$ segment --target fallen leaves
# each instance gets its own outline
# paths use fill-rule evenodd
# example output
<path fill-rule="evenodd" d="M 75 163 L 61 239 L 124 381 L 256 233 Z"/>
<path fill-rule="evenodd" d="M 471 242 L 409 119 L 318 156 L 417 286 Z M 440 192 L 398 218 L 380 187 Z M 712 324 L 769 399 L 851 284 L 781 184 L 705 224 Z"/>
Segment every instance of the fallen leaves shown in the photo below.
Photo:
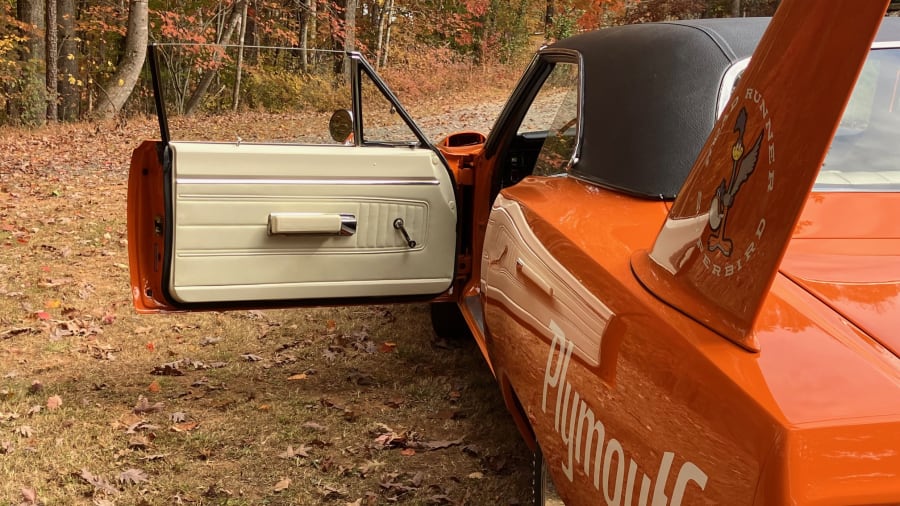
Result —
<path fill-rule="evenodd" d="M 63 402 L 59 395 L 55 395 L 48 398 L 46 405 L 47 409 L 52 411 L 58 409 L 62 406 Z"/>
<path fill-rule="evenodd" d="M 290 486 L 291 482 L 291 478 L 283 478 L 274 485 L 273 490 L 276 493 L 281 492 L 285 490 Z"/>
<path fill-rule="evenodd" d="M 125 423 L 126 428 L 125 433 L 128 434 L 135 434 L 141 432 L 149 432 L 158 429 L 159 427 L 150 423 L 146 420 L 142 419 L 138 419 L 137 421 L 131 421 L 131 423 Z M 120 424 L 131 420 L 128 416 L 120 418 Z M 134 416 L 130 413 L 129 416 Z"/>
<path fill-rule="evenodd" d="M 368 474 L 381 468 L 386 465 L 385 463 L 377 460 L 372 460 L 358 466 L 361 477 L 365 478 Z"/>
<path fill-rule="evenodd" d="M 137 414 L 154 413 L 162 410 L 164 406 L 164 402 L 157 402 L 151 405 L 147 398 L 143 396 L 139 396 L 137 403 L 132 410 L 133 413 Z"/>
<path fill-rule="evenodd" d="M 170 430 L 174 432 L 187 432 L 195 430 L 199 425 L 199 423 L 191 421 L 192 422 L 186 422 L 176 423 L 171 426 Z"/>
<path fill-rule="evenodd" d="M 374 432 L 378 434 L 374 439 L 374 443 L 377 448 L 392 449 L 401 449 L 401 455 L 407 456 L 411 456 L 415 454 L 416 450 L 423 451 L 432 451 L 444 449 L 460 445 L 464 442 L 464 438 L 460 438 L 452 440 L 442 440 L 422 441 L 418 433 L 411 431 L 405 431 L 397 432 L 383 424 L 378 424 Z"/>
<path fill-rule="evenodd" d="M 42 288 L 56 288 L 65 285 L 67 285 L 74 280 L 71 278 L 56 278 L 54 279 L 46 278 L 41 281 L 37 284 Z M 55 307 L 59 307 L 58 305 Z"/>
<path fill-rule="evenodd" d="M 405 402 L 404 398 L 397 397 L 393 397 L 383 402 L 383 404 L 388 407 L 394 409 L 399 409 Z"/>
<path fill-rule="evenodd" d="M 34 327 L 19 327 L 5 330 L 0 333 L 0 339 L 8 339 L 18 335 L 35 331 Z"/>
<path fill-rule="evenodd" d="M 101 323 L 105 325 L 112 325 L 115 321 L 117 317 L 117 315 L 113 313 L 109 312 L 108 312 L 103 315 L 101 319 Z"/>
<path fill-rule="evenodd" d="M 297 449 L 294 449 L 293 446 L 289 445 L 286 450 L 278 455 L 279 458 L 286 459 L 292 459 L 296 457 L 310 458 L 309 452 L 310 448 L 305 445 L 301 444 Z"/>
<path fill-rule="evenodd" d="M 143 471 L 135 468 L 131 468 L 119 473 L 116 477 L 116 482 L 126 485 L 135 485 L 149 481 L 148 480 L 148 475 Z"/>
<path fill-rule="evenodd" d="M 427 451 L 431 451 L 449 448 L 453 446 L 457 446 L 463 443 L 463 438 L 459 438 L 455 440 L 420 441 L 412 442 L 407 446 Z"/>
<path fill-rule="evenodd" d="M 128 442 L 128 447 L 132 449 L 139 450 L 144 450 L 150 447 L 153 438 L 151 432 L 147 435 L 136 435 L 130 438 Z"/>
<path fill-rule="evenodd" d="M 63 320 L 51 320 L 49 326 L 49 332 L 51 339 L 61 339 L 65 337 L 76 336 L 94 336 L 102 333 L 102 329 L 90 318 L 84 318 L 70 317 L 69 319 Z M 97 343 L 93 342 L 85 343 L 86 351 L 91 351 L 90 346 Z M 116 347 L 109 347 L 109 351 L 117 351 Z"/>
<path fill-rule="evenodd" d="M 181 361 L 175 361 L 177 362 L 167 363 L 155 367 L 151 370 L 150 374 L 154 375 L 167 376 L 182 376 L 185 374 L 179 368 L 181 364 Z"/>
<path fill-rule="evenodd" d="M 327 484 L 323 484 L 321 489 L 322 497 L 322 501 L 329 501 L 341 498 L 347 497 L 349 493 L 346 488 L 342 488 L 332 485 Z"/>
<path fill-rule="evenodd" d="M 85 468 L 83 468 L 80 473 L 79 477 L 92 486 L 98 491 L 113 495 L 117 494 L 120 492 L 104 478 L 99 475 L 95 475 Z"/>
<path fill-rule="evenodd" d="M 12 412 L 7 413 L 3 412 L 0 412 L 0 421 L 9 421 L 13 420 L 18 419 L 20 415 L 18 413 Z"/>
<path fill-rule="evenodd" d="M 181 376 L 185 375 L 184 369 L 190 369 L 195 371 L 200 370 L 218 369 L 228 366 L 225 362 L 218 362 L 206 363 L 199 360 L 188 358 L 184 358 L 156 366 L 151 370 L 150 374 L 161 376 Z"/>
<path fill-rule="evenodd" d="M 396 473 L 390 473 L 383 478 L 379 483 L 383 494 L 389 501 L 394 502 L 399 500 L 403 497 L 416 491 L 422 486 L 424 478 L 424 473 L 420 471 L 413 474 L 404 472 Z"/>
<path fill-rule="evenodd" d="M 20 491 L 23 499 L 23 503 L 27 505 L 37 504 L 37 495 L 34 489 L 26 487 L 21 487 Z"/>
<path fill-rule="evenodd" d="M 322 432 L 327 431 L 327 427 L 324 426 L 315 422 L 310 421 L 302 424 L 303 427 L 311 429 L 315 431 Z"/>

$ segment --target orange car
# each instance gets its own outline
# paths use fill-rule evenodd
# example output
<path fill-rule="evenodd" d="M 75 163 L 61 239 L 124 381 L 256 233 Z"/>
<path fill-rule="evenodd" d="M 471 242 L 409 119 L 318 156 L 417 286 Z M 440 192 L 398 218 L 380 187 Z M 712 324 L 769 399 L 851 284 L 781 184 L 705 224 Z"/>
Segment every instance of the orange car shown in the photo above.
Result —
<path fill-rule="evenodd" d="M 175 142 L 161 114 L 163 141 L 144 143 L 133 155 L 129 187 L 129 244 L 134 305 L 142 312 L 415 300 L 431 300 L 437 331 L 446 332 L 456 317 L 472 332 L 492 369 L 524 439 L 535 450 L 536 504 L 546 504 L 554 493 L 567 504 L 657 505 L 700 504 L 900 504 L 900 157 L 900 19 L 882 19 L 887 1 L 784 0 L 773 19 L 708 20 L 615 27 L 567 39 L 539 51 L 487 138 L 471 131 L 454 134 L 433 147 L 362 58 L 353 54 L 353 111 L 336 114 L 332 132 L 341 145 Z M 362 83 L 375 86 L 402 120 L 406 137 L 374 135 Z"/>

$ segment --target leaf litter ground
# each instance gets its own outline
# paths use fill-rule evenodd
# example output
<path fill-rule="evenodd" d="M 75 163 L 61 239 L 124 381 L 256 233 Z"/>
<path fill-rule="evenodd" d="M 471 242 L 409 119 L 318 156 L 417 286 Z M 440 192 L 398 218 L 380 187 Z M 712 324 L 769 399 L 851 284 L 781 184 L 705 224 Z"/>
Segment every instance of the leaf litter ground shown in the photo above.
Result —
<path fill-rule="evenodd" d="M 36 130 L 0 129 L 0 374 L 0 504 L 389 504 L 525 504 L 530 490 L 530 457 L 504 408 L 495 383 L 475 346 L 466 340 L 450 343 L 434 341 L 425 305 L 376 306 L 150 316 L 135 315 L 129 297 L 125 212 L 127 162 L 139 139 L 157 138 L 152 118 L 126 122 L 62 125 Z M 452 118 L 438 110 L 421 123 L 432 136 L 448 133 L 464 117 L 468 127 L 486 131 L 501 104 L 497 102 L 466 109 Z"/>

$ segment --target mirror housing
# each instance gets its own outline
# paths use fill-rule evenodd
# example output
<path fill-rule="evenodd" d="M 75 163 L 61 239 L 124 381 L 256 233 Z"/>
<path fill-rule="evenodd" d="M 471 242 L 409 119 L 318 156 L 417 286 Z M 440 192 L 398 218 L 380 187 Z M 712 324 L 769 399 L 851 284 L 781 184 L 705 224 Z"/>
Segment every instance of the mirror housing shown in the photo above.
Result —
<path fill-rule="evenodd" d="M 333 140 L 340 143 L 345 143 L 352 138 L 353 130 L 353 115 L 350 110 L 340 109 L 334 112 L 331 117 L 329 123 L 329 132 Z"/>

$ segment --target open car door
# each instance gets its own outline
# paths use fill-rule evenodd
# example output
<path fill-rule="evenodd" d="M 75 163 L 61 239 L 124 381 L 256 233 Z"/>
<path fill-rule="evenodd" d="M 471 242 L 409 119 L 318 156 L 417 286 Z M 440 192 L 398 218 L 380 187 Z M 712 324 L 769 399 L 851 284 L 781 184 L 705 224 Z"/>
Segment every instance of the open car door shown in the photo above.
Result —
<path fill-rule="evenodd" d="M 325 135 L 302 137 L 303 132 L 328 132 L 328 117 L 307 109 L 295 114 L 260 112 L 222 117 L 171 114 L 172 125 L 208 138 L 201 121 L 209 121 L 209 130 L 224 129 L 231 140 L 172 140 L 165 95 L 180 88 L 163 84 L 164 79 L 176 78 L 179 66 L 166 47 L 154 46 L 149 53 L 162 141 L 143 143 L 133 154 L 129 179 L 128 230 L 132 293 L 138 312 L 200 309 L 302 305 L 430 298 L 447 290 L 453 280 L 456 255 L 457 214 L 454 181 L 443 157 L 431 145 L 360 54 L 348 53 L 350 110 L 341 110 L 332 117 L 332 144 Z M 285 137 L 275 142 L 246 141 L 251 123 Z M 317 83 L 306 73 L 290 82 L 300 92 Z M 218 56 L 217 75 L 227 83 L 226 56 Z M 174 102 L 185 103 L 188 94 L 180 94 Z"/>

